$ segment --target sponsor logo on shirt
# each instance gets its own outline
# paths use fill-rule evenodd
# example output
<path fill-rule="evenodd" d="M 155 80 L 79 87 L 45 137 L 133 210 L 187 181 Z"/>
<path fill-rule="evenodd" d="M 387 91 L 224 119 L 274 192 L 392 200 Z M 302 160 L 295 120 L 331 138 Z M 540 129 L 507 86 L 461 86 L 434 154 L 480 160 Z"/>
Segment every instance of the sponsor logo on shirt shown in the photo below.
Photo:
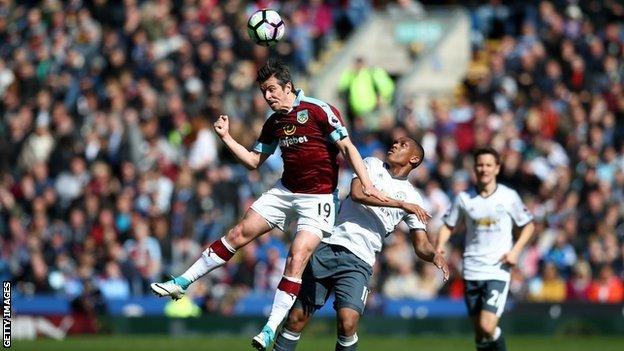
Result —
<path fill-rule="evenodd" d="M 290 137 L 280 138 L 280 139 L 279 143 L 280 147 L 289 147 L 296 144 L 301 144 L 307 142 L 308 142 L 308 140 L 307 136 L 293 136 L 295 137 Z"/>
<path fill-rule="evenodd" d="M 298 111 L 297 114 L 297 122 L 301 124 L 303 124 L 307 122 L 309 118 L 308 112 L 307 108 L 306 110 Z"/>
<path fill-rule="evenodd" d="M 284 134 L 288 136 L 293 135 L 296 131 L 296 126 L 289 124 L 288 124 L 283 127 Z"/>
<path fill-rule="evenodd" d="M 478 227 L 488 227 L 488 228 L 496 225 L 498 221 L 497 220 L 496 218 L 487 217 L 483 217 L 483 218 L 476 219 L 475 222 Z"/>

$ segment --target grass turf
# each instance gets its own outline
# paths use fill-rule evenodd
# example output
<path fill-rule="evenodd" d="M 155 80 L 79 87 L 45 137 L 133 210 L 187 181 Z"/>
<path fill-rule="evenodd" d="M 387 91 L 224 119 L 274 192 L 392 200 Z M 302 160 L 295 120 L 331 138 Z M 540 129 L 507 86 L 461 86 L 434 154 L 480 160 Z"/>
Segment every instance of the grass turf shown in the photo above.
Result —
<path fill-rule="evenodd" d="M 108 336 L 72 337 L 62 341 L 43 339 L 32 341 L 13 341 L 11 350 L 62 351 L 171 351 L 252 350 L 250 343 L 250 338 L 229 336 L 203 336 L 181 337 L 155 336 L 135 335 L 133 336 Z M 624 350 L 624 336 L 599 336 L 577 337 L 567 336 L 506 336 L 509 351 L 531 350 L 536 351 L 619 351 Z M 375 351 L 380 350 L 391 351 L 411 351 L 415 350 L 432 351 L 447 351 L 474 350 L 474 345 L 470 336 L 423 336 L 401 337 L 386 337 L 374 335 L 361 335 L 358 350 L 363 351 Z M 334 350 L 335 338 L 327 336 L 313 336 L 308 338 L 304 336 L 300 342 L 297 351 Z"/>

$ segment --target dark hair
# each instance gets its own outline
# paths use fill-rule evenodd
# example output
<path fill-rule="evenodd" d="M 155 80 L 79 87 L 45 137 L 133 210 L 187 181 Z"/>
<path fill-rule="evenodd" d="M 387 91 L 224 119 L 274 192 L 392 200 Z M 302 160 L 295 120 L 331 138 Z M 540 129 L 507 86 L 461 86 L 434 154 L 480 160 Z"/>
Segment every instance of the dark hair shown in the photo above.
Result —
<path fill-rule="evenodd" d="M 269 58 L 264 66 L 258 69 L 257 73 L 257 77 L 256 81 L 261 84 L 273 76 L 278 80 L 279 85 L 283 87 L 290 82 L 294 89 L 294 85 L 292 82 L 290 72 L 288 67 L 284 63 L 277 59 L 273 58 Z"/>
<path fill-rule="evenodd" d="M 501 160 L 500 155 L 494 148 L 490 147 L 484 147 L 478 149 L 474 151 L 473 156 L 474 154 L 474 161 L 476 162 L 477 158 L 482 155 L 488 154 L 493 156 L 495 159 L 496 164 L 500 164 Z"/>
<path fill-rule="evenodd" d="M 423 161 L 425 156 L 425 152 L 423 147 L 414 137 L 408 136 L 408 138 L 409 138 L 414 142 L 417 156 L 421 157 L 420 158 L 420 160 L 417 164 L 413 165 L 413 168 L 415 168 L 419 166 Z"/>

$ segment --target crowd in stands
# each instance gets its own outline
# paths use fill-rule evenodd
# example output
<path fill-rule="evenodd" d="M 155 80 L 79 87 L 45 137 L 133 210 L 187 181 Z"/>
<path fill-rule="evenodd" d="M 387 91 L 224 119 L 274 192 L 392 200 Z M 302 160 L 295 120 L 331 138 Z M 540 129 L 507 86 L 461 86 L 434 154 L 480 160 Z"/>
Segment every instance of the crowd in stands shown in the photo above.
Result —
<path fill-rule="evenodd" d="M 293 69 L 295 84 L 309 75 L 310 65 L 332 40 L 344 40 L 374 9 L 372 1 L 246 1 L 230 0 L 19 1 L 1 0 L 0 5 L 0 271 L 3 280 L 12 280 L 20 294 L 54 294 L 72 299 L 96 292 L 109 299 L 148 294 L 148 284 L 180 273 L 198 257 L 205 246 L 223 234 L 267 187 L 281 175 L 280 157 L 272 156 L 259 171 L 248 171 L 237 163 L 212 131 L 213 118 L 225 112 L 230 116 L 230 131 L 243 145 L 252 146 L 269 111 L 255 84 L 255 70 L 270 54 L 280 56 Z M 433 239 L 453 196 L 471 184 L 471 149 L 492 144 L 505 158 L 500 180 L 518 190 L 537 220 L 536 236 L 512 273 L 511 296 L 519 300 L 624 302 L 624 114 L 623 7 L 615 2 L 593 2 L 588 8 L 544 1 L 515 8 L 491 1 L 472 8 L 474 60 L 464 83 L 453 99 L 434 100 L 426 111 L 415 110 L 410 99 L 398 102 L 393 123 L 372 131 L 354 115 L 350 133 L 364 156 L 381 155 L 392 138 L 405 133 L 419 137 L 425 147 L 426 161 L 409 177 L 421 191 L 433 216 L 428 229 Z M 201 309 L 230 315 L 237 300 L 252 291 L 273 291 L 282 274 L 290 235 L 276 230 L 241 249 L 232 262 L 193 285 L 189 294 L 201 301 Z M 388 239 L 375 270 L 372 291 L 393 298 L 461 297 L 461 234 L 453 236 L 449 257 L 455 277 L 445 285 L 434 266 L 416 260 L 402 225 Z M 277 8 L 287 21 L 288 38 L 271 50 L 252 44 L 242 29 L 249 14 L 261 7 Z M 351 173 L 346 167 L 341 178 L 342 196 L 346 195 Z"/>
<path fill-rule="evenodd" d="M 449 200 L 471 183 L 471 149 L 490 144 L 503 155 L 503 165 L 499 180 L 517 190 L 535 217 L 536 235 L 512 273 L 511 296 L 516 299 L 556 302 L 571 300 L 599 302 L 624 302 L 624 168 L 624 63 L 622 59 L 624 6 L 614 1 L 596 2 L 541 1 L 534 4 L 516 3 L 506 5 L 499 1 L 489 1 L 471 9 L 473 61 L 463 84 L 452 101 L 436 100 L 425 112 L 416 110 L 411 100 L 403 102 L 397 117 L 409 132 L 421 135 L 429 160 L 414 177 L 415 184 L 425 192 L 432 208 L 440 216 L 448 206 Z M 461 235 L 454 238 L 450 258 L 455 269 L 461 269 Z M 461 280 L 455 279 L 439 291 L 460 298 Z M 410 277 L 402 267 L 394 267 L 394 277 Z M 427 277 L 426 272 L 414 271 L 412 277 Z M 436 217 L 431 233 L 437 232 Z M 420 295 L 411 288 L 411 297 Z"/>

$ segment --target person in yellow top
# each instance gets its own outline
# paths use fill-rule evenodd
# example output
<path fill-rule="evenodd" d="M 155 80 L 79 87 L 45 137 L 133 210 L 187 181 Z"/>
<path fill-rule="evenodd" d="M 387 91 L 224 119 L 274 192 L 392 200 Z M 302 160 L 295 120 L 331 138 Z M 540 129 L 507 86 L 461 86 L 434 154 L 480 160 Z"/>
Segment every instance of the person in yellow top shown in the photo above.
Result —
<path fill-rule="evenodd" d="M 389 105 L 392 101 L 393 96 L 395 89 L 395 83 L 386 71 L 379 67 L 372 67 L 368 65 L 363 57 L 357 57 L 352 68 L 345 71 L 341 76 L 339 84 L 339 91 L 345 95 L 348 107 L 348 118 L 352 124 L 356 118 L 363 118 L 366 126 L 370 129 L 374 129 L 378 123 L 373 113 L 381 107 Z"/>
<path fill-rule="evenodd" d="M 559 273 L 554 263 L 550 262 L 543 263 L 544 264 L 542 277 L 530 282 L 529 287 L 529 295 L 528 297 L 530 301 L 541 302 L 562 302 L 566 300 L 567 292 L 566 283 L 564 279 L 560 277 Z"/>

